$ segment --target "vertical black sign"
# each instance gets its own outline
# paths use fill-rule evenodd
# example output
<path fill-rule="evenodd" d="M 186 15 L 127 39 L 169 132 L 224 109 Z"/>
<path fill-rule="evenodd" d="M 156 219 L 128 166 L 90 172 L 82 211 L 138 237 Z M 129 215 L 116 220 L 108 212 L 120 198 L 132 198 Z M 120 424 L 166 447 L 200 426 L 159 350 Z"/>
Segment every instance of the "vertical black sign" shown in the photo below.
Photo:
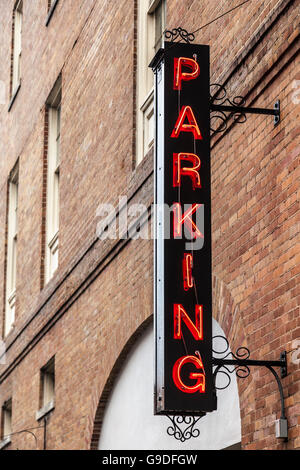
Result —
<path fill-rule="evenodd" d="M 212 368 L 212 315 L 211 252 L 210 135 L 209 91 L 209 46 L 175 43 L 165 43 L 164 50 L 152 63 L 155 73 L 156 147 L 155 168 L 156 235 L 155 248 L 155 332 L 156 355 L 155 414 L 199 414 L 216 409 L 213 387 Z"/>

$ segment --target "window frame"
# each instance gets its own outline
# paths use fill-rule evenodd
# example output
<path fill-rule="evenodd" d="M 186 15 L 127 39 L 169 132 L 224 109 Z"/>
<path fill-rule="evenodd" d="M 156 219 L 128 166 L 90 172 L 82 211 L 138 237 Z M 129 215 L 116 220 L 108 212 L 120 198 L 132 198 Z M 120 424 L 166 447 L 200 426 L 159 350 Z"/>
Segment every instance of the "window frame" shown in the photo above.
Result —
<path fill-rule="evenodd" d="M 16 291 L 17 281 L 17 269 L 18 247 L 18 211 L 19 189 L 19 164 L 17 163 L 8 180 L 8 195 L 7 230 L 7 234 L 6 275 L 5 298 L 4 334 L 5 338 L 13 328 L 15 321 Z"/>
<path fill-rule="evenodd" d="M 12 30 L 12 43 L 11 66 L 11 73 L 10 96 L 10 101 L 8 110 L 9 112 L 20 89 L 22 80 L 21 75 L 22 44 L 22 38 L 23 16 L 23 0 L 17 0 L 14 7 L 13 11 Z"/>
<path fill-rule="evenodd" d="M 153 146 L 154 139 L 148 139 L 149 135 L 153 134 L 154 130 L 154 121 L 152 132 L 150 128 L 150 119 L 147 123 L 146 115 L 154 114 L 154 83 L 153 72 L 149 69 L 149 64 L 153 58 L 158 48 L 157 46 L 161 46 L 156 39 L 156 13 L 161 4 L 162 19 L 161 24 L 161 31 L 164 31 L 166 20 L 166 0 L 152 0 L 148 5 L 140 0 L 138 4 L 138 11 L 137 28 L 138 32 L 137 51 L 137 78 L 136 101 L 136 111 L 137 115 L 136 124 L 136 147 L 135 164 L 136 168 L 142 162 L 144 158 Z M 148 129 L 144 124 L 149 124 Z"/>
<path fill-rule="evenodd" d="M 40 369 L 40 392 L 39 409 L 36 413 L 36 419 L 39 420 L 55 408 L 55 355 L 47 363 L 47 364 Z"/>
<path fill-rule="evenodd" d="M 60 151 L 61 129 L 61 75 L 57 81 L 52 90 L 47 101 L 46 105 L 48 116 L 47 166 L 46 215 L 45 240 L 45 262 L 44 271 L 45 285 L 51 280 L 58 267 L 59 243 L 59 210 L 60 206 L 59 197 L 60 175 Z"/>
<path fill-rule="evenodd" d="M 7 446 L 11 443 L 12 427 L 12 398 L 9 399 L 3 403 L 1 410 L 1 420 L 0 441 L 0 450 Z M 7 423 L 7 417 L 9 414 L 9 431 L 7 428 L 8 424 Z"/>

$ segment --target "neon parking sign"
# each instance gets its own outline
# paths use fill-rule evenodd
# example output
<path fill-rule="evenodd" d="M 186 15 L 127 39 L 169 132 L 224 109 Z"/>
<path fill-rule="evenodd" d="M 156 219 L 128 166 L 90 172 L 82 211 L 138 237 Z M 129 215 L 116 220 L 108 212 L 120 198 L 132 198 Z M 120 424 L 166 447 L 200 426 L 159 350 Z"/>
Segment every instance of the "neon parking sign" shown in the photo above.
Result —
<path fill-rule="evenodd" d="M 202 414 L 216 409 L 212 370 L 212 309 L 211 232 L 210 124 L 209 103 L 209 46 L 166 42 L 163 48 L 151 64 L 155 72 L 155 105 L 156 127 L 155 169 L 156 234 L 155 247 L 155 285 L 154 289 L 155 311 L 155 414 Z"/>

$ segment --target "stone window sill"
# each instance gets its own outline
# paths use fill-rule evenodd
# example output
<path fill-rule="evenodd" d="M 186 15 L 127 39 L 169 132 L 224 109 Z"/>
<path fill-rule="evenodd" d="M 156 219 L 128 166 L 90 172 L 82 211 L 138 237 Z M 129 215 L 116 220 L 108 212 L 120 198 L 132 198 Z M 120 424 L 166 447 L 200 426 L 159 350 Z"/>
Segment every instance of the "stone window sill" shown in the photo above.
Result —
<path fill-rule="evenodd" d="M 11 437 L 9 436 L 7 437 L 1 441 L 0 442 L 0 450 L 4 449 L 7 446 L 11 443 Z"/>
<path fill-rule="evenodd" d="M 48 414 L 50 411 L 54 410 L 55 406 L 55 401 L 53 400 L 50 402 L 39 410 L 39 411 L 36 412 L 36 420 L 38 421 Z"/>

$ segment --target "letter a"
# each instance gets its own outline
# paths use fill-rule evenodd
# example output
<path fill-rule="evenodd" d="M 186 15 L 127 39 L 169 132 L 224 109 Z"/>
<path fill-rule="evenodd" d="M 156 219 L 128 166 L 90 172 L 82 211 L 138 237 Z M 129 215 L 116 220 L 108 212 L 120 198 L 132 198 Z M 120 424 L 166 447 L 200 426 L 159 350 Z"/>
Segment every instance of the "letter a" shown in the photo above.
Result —
<path fill-rule="evenodd" d="M 181 132 L 192 132 L 195 139 L 202 140 L 202 136 L 196 120 L 193 112 L 190 106 L 183 106 L 180 112 L 176 123 L 171 135 L 172 138 L 178 138 Z M 183 123 L 187 119 L 188 123 Z"/>

